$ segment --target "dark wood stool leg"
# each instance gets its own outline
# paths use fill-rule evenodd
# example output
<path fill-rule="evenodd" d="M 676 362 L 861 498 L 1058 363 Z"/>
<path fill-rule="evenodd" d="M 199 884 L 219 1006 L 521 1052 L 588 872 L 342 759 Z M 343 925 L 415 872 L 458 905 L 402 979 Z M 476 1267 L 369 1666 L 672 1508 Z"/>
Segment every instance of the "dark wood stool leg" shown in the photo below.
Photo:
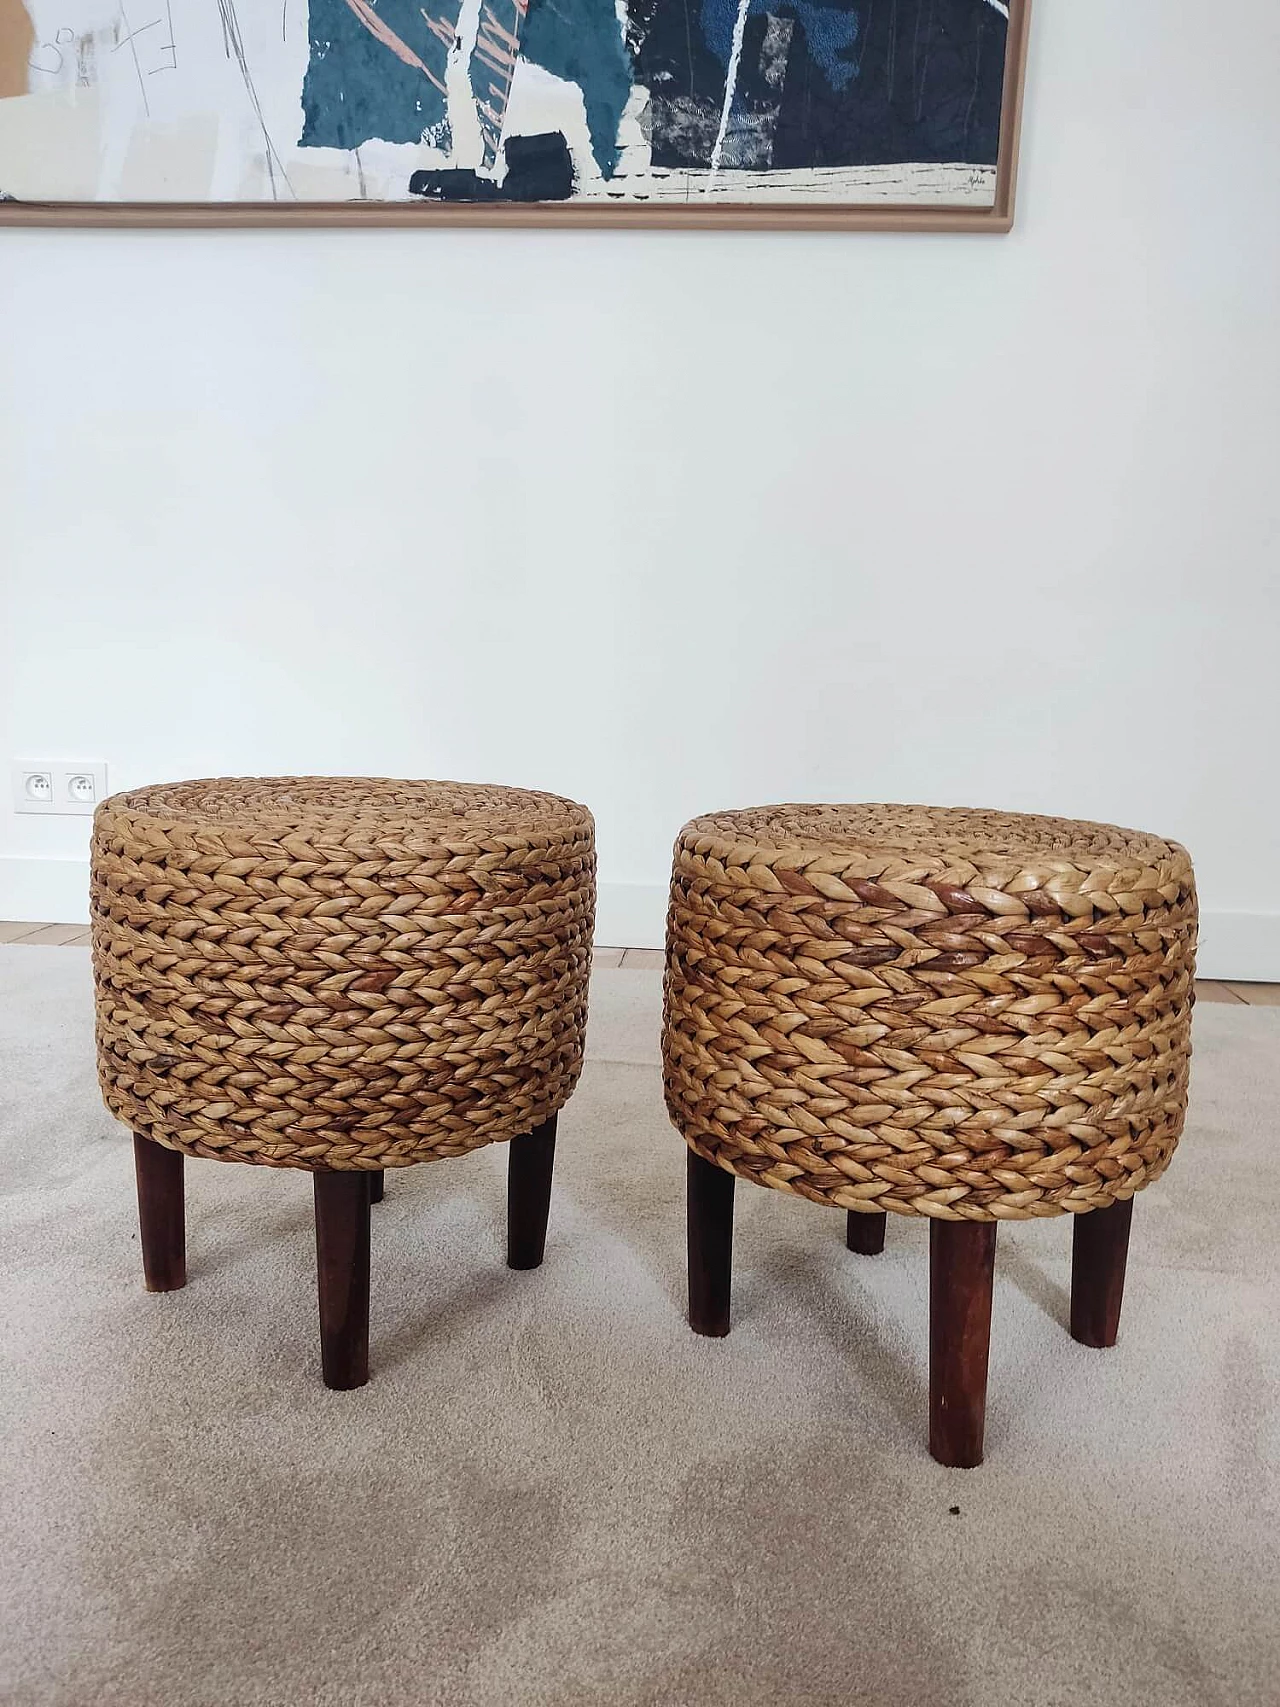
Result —
<path fill-rule="evenodd" d="M 1073 1339 L 1092 1348 L 1109 1348 L 1116 1344 L 1122 1304 L 1133 1204 L 1132 1199 L 1074 1217 L 1070 1328 Z"/>
<path fill-rule="evenodd" d="M 540 1266 L 543 1260 L 552 1186 L 557 1120 L 554 1115 L 547 1123 L 510 1142 L 508 1160 L 507 1264 L 511 1269 L 528 1270 Z"/>
<path fill-rule="evenodd" d="M 364 1172 L 326 1170 L 313 1173 L 322 1364 L 325 1386 L 343 1391 L 364 1385 L 368 1379 L 368 1340 L 370 1256 L 369 1177 Z"/>
<path fill-rule="evenodd" d="M 884 1248 L 887 1214 L 852 1211 L 847 1211 L 846 1245 L 850 1251 L 865 1255 L 881 1254 Z"/>
<path fill-rule="evenodd" d="M 721 1338 L 730 1332 L 733 1216 L 735 1176 L 689 1150 L 687 1162 L 687 1219 L 689 1322 L 697 1334 Z"/>
<path fill-rule="evenodd" d="M 135 1133 L 134 1152 L 141 1246 L 146 1290 L 160 1292 L 183 1288 L 186 1282 L 184 1192 L 184 1155 Z"/>
<path fill-rule="evenodd" d="M 384 1173 L 381 1169 L 370 1173 L 369 1178 L 369 1194 L 371 1203 L 377 1203 L 382 1201 L 384 1197 Z"/>
<path fill-rule="evenodd" d="M 993 1279 L 997 1224 L 993 1222 L 934 1221 L 930 1225 L 930 1452 L 937 1461 L 950 1467 L 969 1468 L 982 1463 Z"/>

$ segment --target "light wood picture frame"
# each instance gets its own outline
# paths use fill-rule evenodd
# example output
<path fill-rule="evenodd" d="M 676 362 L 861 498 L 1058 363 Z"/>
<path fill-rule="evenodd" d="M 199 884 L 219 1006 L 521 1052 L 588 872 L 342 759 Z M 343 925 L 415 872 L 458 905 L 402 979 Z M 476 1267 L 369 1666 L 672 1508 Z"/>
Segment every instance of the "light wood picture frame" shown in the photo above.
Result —
<path fill-rule="evenodd" d="M 59 15 L 42 0 L 0 0 L 0 224 L 12 226 L 263 227 L 466 227 L 641 228 L 797 231 L 832 230 L 1006 233 L 1013 225 L 1031 0 L 901 0 L 930 17 L 922 50 L 917 26 L 913 86 L 902 96 L 890 41 L 882 111 L 895 140 L 861 127 L 875 164 L 773 170 L 778 129 L 788 122 L 787 94 L 769 105 L 768 80 L 784 90 L 802 53 L 806 101 L 815 82 L 829 100 L 814 148 L 839 153 L 841 113 L 859 92 L 854 77 L 867 74 L 867 52 L 881 52 L 873 66 L 883 72 L 884 9 L 874 0 L 848 0 L 848 43 L 832 45 L 830 22 L 842 9 L 794 0 L 701 0 L 678 3 L 700 20 L 698 44 L 689 36 L 688 90 L 670 97 L 633 85 L 620 124 L 602 100 L 593 106 L 607 115 L 591 132 L 583 123 L 575 152 L 562 131 L 529 134 L 529 115 L 567 111 L 566 88 L 586 111 L 589 101 L 570 80 L 522 68 L 519 20 L 537 19 L 540 5 L 556 6 L 560 17 L 598 0 L 477 0 L 436 0 L 439 17 L 414 4 L 437 40 L 448 26 L 450 5 L 471 28 L 466 43 L 457 31 L 436 77 L 427 56 L 390 27 L 390 7 L 402 0 L 283 0 L 285 27 L 309 32 L 293 42 L 286 101 L 293 130 L 303 133 L 288 174 L 289 145 L 276 146 L 264 115 L 267 72 L 254 79 L 251 50 L 233 0 L 214 0 L 221 28 L 216 51 L 205 41 L 206 59 L 223 54 L 238 76 L 237 93 L 261 130 L 247 159 L 268 177 L 277 199 L 171 199 L 173 187 L 196 159 L 197 143 L 215 133 L 222 158 L 228 154 L 216 111 L 157 118 L 184 46 L 198 63 L 197 45 L 181 31 L 189 0 L 151 0 L 155 18 L 124 32 L 119 24 L 79 36 L 65 29 L 40 42 L 38 14 Z M 416 146 L 376 140 L 363 146 L 395 185 L 402 160 L 421 157 L 437 169 L 413 170 L 409 182 L 426 182 L 427 193 L 399 191 L 392 200 L 368 195 L 362 147 L 340 148 L 363 93 L 366 105 L 388 105 L 387 89 L 408 71 L 421 76 L 414 109 L 421 114 L 437 83 L 450 89 L 448 118 Z M 68 148 L 67 184 L 93 173 L 93 158 L 72 168 L 70 135 L 83 156 L 96 117 L 114 164 L 115 182 L 146 187 L 148 199 L 22 193 L 24 175 L 38 186 L 59 179 L 59 148 Z M 535 190 L 553 134 L 558 161 L 575 186 L 566 199 L 506 199 L 517 164 Z M 126 53 L 137 81 L 137 111 L 116 98 L 110 125 L 101 115 L 110 102 L 92 76 L 106 62 L 118 84 Z M 356 175 L 346 200 L 296 194 L 304 173 L 314 188 L 312 158 L 327 171 Z M 950 136 L 977 134 L 973 113 L 985 114 L 985 160 L 978 165 L 938 157 Z M 473 169 L 457 169 L 459 123 L 458 60 L 464 59 L 463 105 L 480 110 L 479 135 L 471 112 Z M 913 133 L 925 137 L 933 154 L 928 162 L 882 163 Z M 616 167 L 613 179 L 602 178 L 586 151 L 595 151 L 612 115 L 617 139 L 604 159 Z M 543 62 L 576 65 L 584 59 L 585 33 L 541 56 Z M 663 7 L 676 0 L 639 0 L 647 16 L 641 54 L 663 25 Z M 347 76 L 350 98 L 339 108 L 321 102 L 322 82 Z M 829 192 L 852 180 L 871 183 L 876 199 L 834 199 Z M 972 75 L 973 94 L 961 129 L 955 80 Z M 930 68 L 937 63 L 933 89 L 941 88 L 937 121 L 927 105 Z M 992 79 L 992 30 L 1002 39 L 1002 61 Z M 641 171 L 619 169 L 639 149 L 647 150 Z M 347 61 L 339 53 L 334 19 L 346 31 Z M 102 16 L 125 15 L 114 0 L 101 0 Z M 821 10 L 813 43 L 805 33 L 805 20 Z M 22 76 L 19 53 L 27 53 L 27 88 L 14 88 Z M 450 137 L 453 157 L 426 145 Z M 653 81 L 671 80 L 669 64 L 660 61 Z M 279 70 L 273 49 L 261 49 L 261 62 Z M 145 33 L 154 64 L 146 64 L 138 44 Z M 965 8 L 972 8 L 975 33 L 970 44 Z M 30 86 L 55 74 L 61 79 L 50 88 Z M 627 126 L 635 142 L 629 157 L 622 138 Z M 905 181 L 911 193 L 895 201 L 895 186 Z M 308 127 L 323 146 L 306 149 Z M 813 67 L 822 59 L 830 87 Z M 949 35 L 937 20 L 956 19 Z M 351 83 L 353 65 L 366 79 Z M 112 176 L 102 167 L 94 186 Z M 487 199 L 453 199 L 456 192 Z M 623 29 L 624 47 L 636 46 Z"/>

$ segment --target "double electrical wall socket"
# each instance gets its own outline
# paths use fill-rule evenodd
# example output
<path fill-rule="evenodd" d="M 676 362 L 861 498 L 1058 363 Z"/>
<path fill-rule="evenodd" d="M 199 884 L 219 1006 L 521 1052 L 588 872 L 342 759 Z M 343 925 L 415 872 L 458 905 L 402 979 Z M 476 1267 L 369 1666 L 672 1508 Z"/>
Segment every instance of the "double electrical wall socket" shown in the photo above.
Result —
<path fill-rule="evenodd" d="M 14 760 L 11 766 L 13 808 L 15 812 L 51 815 L 92 815 L 98 802 L 106 797 L 106 763 L 98 761 Z"/>

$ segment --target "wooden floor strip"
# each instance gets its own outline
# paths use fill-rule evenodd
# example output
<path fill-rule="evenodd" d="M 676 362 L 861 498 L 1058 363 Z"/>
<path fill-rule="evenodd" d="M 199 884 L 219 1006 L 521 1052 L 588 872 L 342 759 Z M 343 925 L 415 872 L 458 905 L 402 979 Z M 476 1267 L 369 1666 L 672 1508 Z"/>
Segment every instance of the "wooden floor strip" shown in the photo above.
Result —
<path fill-rule="evenodd" d="M 82 924 L 50 924 L 33 928 L 33 933 L 18 940 L 30 945 L 65 946 L 84 934 L 86 927 Z"/>
<path fill-rule="evenodd" d="M 28 922 L 0 922 L 0 944 L 13 943 L 24 939 L 42 928 L 39 924 Z"/>

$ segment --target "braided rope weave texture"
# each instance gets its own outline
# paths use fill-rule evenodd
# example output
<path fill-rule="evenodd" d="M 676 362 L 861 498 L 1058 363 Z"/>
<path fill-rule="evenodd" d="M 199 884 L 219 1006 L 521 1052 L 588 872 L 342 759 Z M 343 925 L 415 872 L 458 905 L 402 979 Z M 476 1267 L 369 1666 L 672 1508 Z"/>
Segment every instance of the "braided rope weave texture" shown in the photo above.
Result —
<path fill-rule="evenodd" d="M 664 1031 L 664 1086 L 670 1118 L 696 1153 L 743 1178 L 849 1209 L 971 1220 L 1021 1219 L 1092 1210 L 1130 1197 L 1164 1171 L 1182 1130 L 1187 1096 L 1197 914 L 1192 864 L 1180 845 L 1112 826 L 994 812 L 884 805 L 780 805 L 699 818 L 686 825 L 676 844 L 669 916 Z"/>
<path fill-rule="evenodd" d="M 555 796 L 498 787 L 353 778 L 199 780 L 113 796 L 95 813 L 91 881 L 99 1079 L 108 1109 L 137 1132 L 187 1154 L 275 1166 L 377 1170 L 449 1156 L 530 1131 L 564 1106 L 581 1070 L 595 901 L 594 826 L 586 808 Z"/>

